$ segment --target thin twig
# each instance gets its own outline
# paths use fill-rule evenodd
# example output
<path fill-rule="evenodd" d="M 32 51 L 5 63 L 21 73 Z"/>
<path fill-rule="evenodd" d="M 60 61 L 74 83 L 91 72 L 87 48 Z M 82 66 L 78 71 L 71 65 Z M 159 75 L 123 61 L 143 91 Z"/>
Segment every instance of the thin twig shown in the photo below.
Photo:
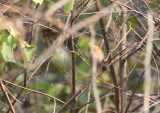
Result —
<path fill-rule="evenodd" d="M 16 98 L 12 103 L 13 106 L 17 101 L 17 100 L 20 96 L 22 93 L 24 89 L 21 89 L 19 93 L 17 94 Z M 27 76 L 27 72 L 25 72 L 24 77 L 24 83 L 23 87 L 26 87 Z M 12 109 L 10 108 L 9 108 L 6 113 L 10 113 L 8 112 Z"/>
<path fill-rule="evenodd" d="M 104 40 L 107 53 L 111 52 L 110 51 L 109 42 L 107 36 L 106 38 L 105 26 L 103 20 L 103 19 L 102 17 L 99 21 L 99 22 L 101 29 L 101 30 Z M 116 106 L 117 112 L 119 112 L 121 108 L 120 104 L 120 100 L 119 91 L 117 88 L 115 88 L 115 96 Z M 117 84 L 117 80 L 115 72 L 113 65 L 110 65 L 110 69 L 112 76 L 111 76 L 114 84 L 116 87 Z M 99 2 L 98 1 L 95 3 L 97 11 L 100 11 L 101 10 Z M 112 57 L 110 54 L 109 59 L 109 60 L 113 58 Z M 109 63 L 111 63 L 110 61 Z"/>
<path fill-rule="evenodd" d="M 34 27 L 34 23 L 31 27 L 31 36 L 29 40 L 29 45 L 31 45 L 33 37 L 33 32 L 34 28 L 33 30 Z M 35 17 L 39 4 L 39 2 L 36 6 L 33 16 L 33 23 L 35 22 L 34 19 L 35 21 Z"/>
<path fill-rule="evenodd" d="M 9 105 L 12 113 L 16 113 L 13 107 L 8 95 L 4 86 L 2 82 L 2 79 L 0 77 L 0 86 L 4 94 Z"/>
<path fill-rule="evenodd" d="M 128 105 L 126 109 L 125 113 L 127 113 L 132 102 L 132 100 L 134 96 L 135 92 L 139 85 L 141 80 L 142 80 L 143 76 L 145 73 L 145 71 L 143 71 L 134 89 L 133 88 L 133 93 L 132 94 Z M 157 57 L 160 52 L 158 52 L 154 57 L 154 58 Z M 151 63 L 155 60 L 153 58 L 150 63 Z"/>
<path fill-rule="evenodd" d="M 36 93 L 49 97 L 54 99 L 64 104 L 65 104 L 65 102 L 53 96 L 43 93 L 39 91 L 33 90 L 19 85 L 13 83 L 6 80 L 1 79 L 2 81 L 15 86 L 20 88 L 23 89 Z"/>
<path fill-rule="evenodd" d="M 111 88 L 107 91 L 103 93 L 103 94 L 98 97 L 101 98 L 108 93 L 114 89 L 119 87 L 120 84 L 124 82 L 127 78 L 127 76 L 125 79 L 121 81 L 115 86 L 112 87 L 114 88 Z M 76 108 L 76 110 L 79 110 L 83 107 L 95 101 L 95 99 L 92 100 Z"/>

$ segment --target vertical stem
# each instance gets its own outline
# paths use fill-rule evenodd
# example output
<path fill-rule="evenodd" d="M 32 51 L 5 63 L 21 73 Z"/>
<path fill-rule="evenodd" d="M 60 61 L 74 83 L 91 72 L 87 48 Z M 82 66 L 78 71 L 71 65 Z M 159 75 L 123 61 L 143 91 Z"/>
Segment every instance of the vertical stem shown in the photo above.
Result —
<path fill-rule="evenodd" d="M 24 85 L 22 86 L 26 87 L 27 79 L 27 72 L 25 72 L 24 77 Z M 31 45 L 32 41 L 33 33 L 33 27 L 32 25 L 31 32 L 31 37 L 29 41 L 29 45 Z M 24 89 L 21 89 L 17 96 L 16 95 L 16 99 L 18 99 L 22 93 Z M 37 4 L 36 7 L 34 14 L 33 19 L 34 20 L 35 15 L 38 8 L 39 4 Z M 16 102 L 16 101 L 15 99 L 12 103 L 13 106 Z M 9 108 L 6 113 L 10 113 L 8 112 L 12 109 Z M 34 23 L 34 22 L 33 21 L 33 23 Z"/>
<path fill-rule="evenodd" d="M 96 80 L 97 68 L 97 60 L 93 58 L 92 71 L 93 71 L 92 74 L 92 79 L 93 83 L 92 81 L 93 92 L 95 100 L 96 108 L 97 113 L 101 113 L 102 111 L 101 103 L 100 100 L 99 96 L 98 91 Z"/>
<path fill-rule="evenodd" d="M 36 113 L 40 113 L 39 98 L 39 97 L 37 93 L 35 93 L 34 97 L 35 95 L 35 101 Z M 35 77 L 34 82 L 35 86 L 35 90 L 39 91 L 38 90 L 38 84 L 37 77 Z"/>
<path fill-rule="evenodd" d="M 103 18 L 99 20 L 99 22 L 101 29 L 105 44 L 105 45 L 107 52 L 108 54 L 110 50 L 109 43 L 108 39 L 106 35 L 105 28 L 103 20 Z M 115 88 L 115 94 L 116 108 L 117 112 L 119 113 L 120 109 L 121 109 L 120 102 L 119 89 L 117 88 Z M 115 72 L 113 65 L 112 63 L 110 66 L 110 69 L 112 76 L 111 76 L 114 84 L 116 87 L 117 83 L 117 80 Z M 95 5 L 96 5 L 97 12 L 98 11 L 100 11 L 101 10 L 99 2 L 97 1 Z M 111 63 L 112 54 L 111 56 L 110 54 L 109 59 L 109 63 Z"/>
<path fill-rule="evenodd" d="M 124 90 L 122 90 L 120 91 L 121 97 L 121 106 L 124 106 L 122 107 L 120 112 L 123 113 L 125 112 L 127 104 L 127 100 L 126 89 L 126 80 L 120 84 L 120 88 Z M 126 78 L 127 74 L 127 68 L 126 70 L 127 66 L 126 68 L 127 64 L 125 56 L 126 58 L 127 54 L 123 56 L 120 58 L 120 80 L 124 80 L 122 79 Z M 126 40 L 127 32 L 126 34 L 127 30 L 127 26 L 126 23 L 125 23 L 122 29 L 121 34 L 122 41 L 121 44 L 121 49 L 122 53 L 121 54 L 126 51 L 123 51 L 123 50 L 126 48 Z M 124 21 L 127 16 L 127 13 L 124 11 L 128 9 L 126 7 L 122 7 L 122 22 Z"/>
<path fill-rule="evenodd" d="M 90 98 L 91 94 L 90 96 L 91 91 L 91 87 L 89 87 L 88 92 L 88 97 L 87 104 L 90 100 Z M 85 108 L 85 113 L 88 113 L 88 109 L 89 105 L 88 103 Z"/>
<path fill-rule="evenodd" d="M 144 90 L 145 88 L 144 92 L 144 96 L 145 96 L 144 100 L 144 104 L 143 109 L 145 112 L 145 113 L 149 113 L 150 112 L 148 108 L 149 108 L 149 101 L 151 89 L 151 84 L 152 80 L 151 73 L 151 69 L 150 64 L 152 52 L 152 44 L 154 29 L 154 24 L 149 20 L 153 20 L 151 19 L 153 18 L 150 12 L 148 12 L 148 19 L 149 17 L 148 24 L 148 31 L 152 31 L 146 35 L 148 35 L 148 37 L 146 45 L 146 54 L 144 62 L 145 67 L 145 71 L 144 84 Z"/>
<path fill-rule="evenodd" d="M 29 40 L 29 45 L 31 45 L 33 37 L 33 31 L 35 20 L 34 21 L 36 13 L 39 5 L 39 2 L 36 6 L 33 17 L 33 20 L 32 24 L 33 22 L 31 29 L 31 36 Z"/>
<path fill-rule="evenodd" d="M 71 43 L 71 47 L 72 59 L 72 95 L 75 95 L 76 90 L 75 81 L 75 52 L 74 47 L 73 36 L 73 32 L 70 37 L 71 38 L 71 42 L 69 43 Z M 74 112 L 71 110 L 74 109 L 76 100 L 75 97 L 72 101 L 72 105 L 70 106 L 72 106 L 70 112 L 70 113 Z M 74 24 L 73 17 L 73 11 L 71 11 L 71 25 L 70 23 L 71 30 L 73 27 L 73 22 Z"/>
<path fill-rule="evenodd" d="M 40 101 L 39 96 L 36 92 L 34 95 L 35 103 L 35 105 L 36 113 L 40 113 Z M 39 26 L 35 26 L 34 40 L 34 46 L 35 44 L 38 48 L 38 43 L 39 35 L 40 27 Z M 35 90 L 39 91 L 38 90 L 38 79 L 36 76 L 34 79 Z M 36 50 L 35 55 L 37 52 Z M 41 11 L 41 6 L 40 9 Z"/>
<path fill-rule="evenodd" d="M 93 94 L 95 99 L 96 113 L 101 113 L 102 111 L 101 103 L 100 100 L 98 92 L 97 84 L 96 79 L 97 81 L 97 75 L 96 77 L 97 73 L 97 69 L 98 63 L 97 65 L 98 61 L 97 58 L 92 54 L 94 53 L 90 53 L 92 57 L 92 63 L 91 61 L 92 67 L 92 82 L 93 80 L 92 84 Z M 90 26 L 91 38 L 90 45 L 91 51 L 94 46 L 95 44 L 95 32 L 93 26 Z M 95 53 L 93 54 L 97 54 L 99 53 Z"/>

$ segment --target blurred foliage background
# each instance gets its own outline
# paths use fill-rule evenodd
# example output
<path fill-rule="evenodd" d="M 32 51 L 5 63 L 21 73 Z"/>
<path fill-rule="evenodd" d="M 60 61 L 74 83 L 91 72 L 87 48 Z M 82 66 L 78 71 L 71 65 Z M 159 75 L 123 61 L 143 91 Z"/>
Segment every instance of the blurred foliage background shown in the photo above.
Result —
<path fill-rule="evenodd" d="M 41 5 L 37 4 L 31 0 L 0 0 L 0 17 L 2 21 L 0 24 L 0 30 L 6 30 L 2 32 L 7 33 L 9 37 L 10 33 L 10 26 L 13 26 L 15 30 L 21 34 L 15 38 L 22 41 L 26 44 L 30 45 L 29 42 L 31 39 L 31 44 L 35 45 L 36 49 L 34 52 L 34 58 L 27 63 L 31 63 L 47 50 L 56 39 L 69 27 L 70 19 L 70 12 L 69 8 L 73 9 L 75 17 L 82 9 L 82 11 L 79 16 L 75 21 L 74 24 L 76 24 L 98 13 L 96 9 L 94 0 L 75 0 L 71 6 L 62 6 L 53 14 L 49 14 L 51 18 L 45 18 L 48 9 L 53 6 L 57 7 L 57 3 L 61 0 L 44 0 Z M 160 0 L 129 0 L 131 1 L 119 0 L 115 1 L 109 0 L 99 0 L 102 9 L 107 7 L 114 3 L 118 3 L 118 6 L 113 8 L 113 11 L 106 11 L 112 14 L 103 18 L 106 27 L 111 17 L 111 21 L 106 34 L 109 41 L 109 46 L 112 47 L 117 32 L 121 27 L 123 21 L 122 18 L 121 10 L 122 5 L 127 5 L 127 13 L 130 13 L 126 20 L 127 28 L 127 40 L 126 45 L 134 44 L 132 42 L 138 43 L 144 38 L 148 29 L 147 20 L 148 22 L 147 11 L 151 12 L 153 17 L 158 21 L 154 23 L 156 28 L 153 39 L 155 43 L 152 48 L 153 50 L 153 56 L 156 51 L 155 45 L 159 50 L 159 42 L 160 30 L 159 26 L 160 18 Z M 66 102 L 72 97 L 72 86 L 71 82 L 72 78 L 72 63 L 70 38 L 64 41 L 63 45 L 56 49 L 55 55 L 45 61 L 34 75 L 26 86 L 26 88 L 42 92 L 55 97 Z M 76 73 L 75 71 L 76 79 L 76 93 L 90 80 L 92 74 L 89 68 L 91 64 L 89 60 L 90 50 L 91 31 L 88 26 L 78 31 L 74 38 L 75 55 Z M 55 106 L 55 111 L 59 110 L 63 104 L 47 96 L 41 95 L 28 90 L 24 90 L 18 99 L 21 103 L 16 102 L 14 106 L 16 113 L 49 113 L 53 112 Z M 14 58 L 15 62 L 6 61 L 1 56 L 0 65 L 0 72 L 2 80 L 6 80 L 19 85 L 23 86 L 25 73 L 24 59 L 22 55 L 20 44 L 17 43 L 15 48 L 13 50 Z M 129 98 L 139 79 L 144 69 L 144 61 L 146 54 L 145 49 L 146 45 L 144 41 L 144 45 L 137 51 L 127 59 L 127 91 L 128 101 L 129 103 Z M 151 97 L 156 95 L 158 99 L 154 102 L 159 102 L 159 59 L 158 55 L 151 64 L 151 71 L 152 83 L 150 84 L 151 88 Z M 108 68 L 97 80 L 98 91 L 99 95 L 103 94 L 111 88 L 113 88 L 113 84 L 110 71 Z M 130 111 L 139 112 L 143 109 L 144 93 L 144 78 L 136 90 L 136 96 L 132 99 L 136 99 L 132 103 L 129 109 Z M 105 113 L 116 112 L 114 96 L 114 89 L 106 94 L 101 99 L 101 103 Z M 98 21 L 92 24 L 95 34 L 95 44 L 100 46 L 104 53 L 106 58 L 108 54 L 105 47 L 103 43 L 103 36 Z M 92 88 L 88 88 L 76 101 L 76 106 L 79 107 L 87 102 L 90 94 L 90 101 L 95 97 L 92 92 Z M 9 83 L 3 82 L 7 90 L 15 97 L 20 92 L 21 88 L 15 86 Z M 0 107 L 0 112 L 6 112 L 9 108 L 9 106 L 2 91 L 1 90 Z M 117 80 L 120 81 L 119 73 L 121 72 L 118 59 L 113 65 L 116 73 Z M 95 103 L 93 102 L 89 104 L 88 113 L 95 113 L 96 111 Z M 159 112 L 158 108 L 159 104 L 158 104 L 150 108 L 150 112 L 154 113 Z M 112 52 L 113 56 L 117 56 L 121 51 L 119 46 Z M 67 113 L 71 110 L 67 107 L 61 113 Z M 77 112 L 84 113 L 86 108 L 84 107 Z M 27 79 L 34 73 L 32 71 L 27 74 Z M 9 96 L 11 101 L 15 100 L 10 94 Z M 132 72 L 132 67 L 136 64 L 136 65 Z M 137 3 L 133 9 L 134 3 Z M 116 43 L 120 42 L 120 38 Z M 2 39 L 2 33 L 0 38 Z M 104 64 L 108 66 L 108 63 Z"/>

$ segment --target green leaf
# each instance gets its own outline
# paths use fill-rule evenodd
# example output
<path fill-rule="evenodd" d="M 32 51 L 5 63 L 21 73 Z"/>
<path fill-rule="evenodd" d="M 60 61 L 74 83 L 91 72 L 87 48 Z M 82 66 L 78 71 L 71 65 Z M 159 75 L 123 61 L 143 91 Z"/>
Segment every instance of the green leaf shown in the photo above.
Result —
<path fill-rule="evenodd" d="M 47 90 L 47 94 L 51 95 L 56 96 L 60 94 L 64 88 L 64 86 L 60 84 L 56 85 L 52 87 L 51 87 Z"/>
<path fill-rule="evenodd" d="M 31 0 L 37 4 L 39 3 L 41 5 L 43 2 L 43 0 Z"/>
<path fill-rule="evenodd" d="M 27 43 L 27 45 L 22 42 L 21 43 L 21 49 L 24 62 L 24 64 L 26 67 L 28 63 L 33 60 L 34 53 L 36 49 L 36 46 L 32 45 L 28 45 Z"/>
<path fill-rule="evenodd" d="M 69 2 L 64 5 L 64 10 L 65 14 L 69 14 L 72 9 L 74 4 L 74 0 L 70 0 Z"/>
<path fill-rule="evenodd" d="M 0 32 L 0 36 L 1 38 L 5 38 L 9 36 L 9 32 L 6 30 L 1 30 Z"/>
<path fill-rule="evenodd" d="M 0 52 L 0 59 L 5 60 L 3 57 L 2 52 Z M 1 47 L 0 49 L 1 51 Z"/>
<path fill-rule="evenodd" d="M 129 22 L 131 22 L 131 24 L 137 25 L 138 23 L 136 19 L 135 18 L 131 18 L 130 17 Z"/>
<path fill-rule="evenodd" d="M 11 26 L 10 27 L 10 34 L 14 36 L 15 37 L 19 36 L 20 34 L 18 31 Z"/>
<path fill-rule="evenodd" d="M 2 34 L 4 30 L 0 30 L 0 36 Z"/>
<path fill-rule="evenodd" d="M 90 38 L 86 35 L 84 35 L 83 38 L 80 39 L 78 43 L 78 45 L 81 49 L 82 48 L 83 51 L 88 51 L 89 50 L 89 46 Z"/>
<path fill-rule="evenodd" d="M 11 35 L 7 37 L 1 39 L 2 46 L 1 49 L 1 53 L 3 57 L 4 60 L 10 62 L 15 62 L 13 51 L 14 48 L 17 43 L 17 39 Z"/>
<path fill-rule="evenodd" d="M 157 4 L 151 3 L 150 2 L 149 7 L 153 9 L 154 8 L 158 8 L 159 6 Z"/>

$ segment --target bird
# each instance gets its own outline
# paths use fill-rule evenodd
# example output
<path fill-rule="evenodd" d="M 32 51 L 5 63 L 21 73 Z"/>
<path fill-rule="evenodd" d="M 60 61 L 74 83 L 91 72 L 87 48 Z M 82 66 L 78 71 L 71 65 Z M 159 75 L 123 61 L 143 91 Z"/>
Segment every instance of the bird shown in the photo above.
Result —
<path fill-rule="evenodd" d="M 91 46 L 90 57 L 90 61 L 92 66 L 93 64 L 93 60 L 96 60 L 97 66 L 98 69 L 102 64 L 102 63 L 104 60 L 104 54 L 101 48 L 96 45 L 95 44 L 92 48 Z"/>

